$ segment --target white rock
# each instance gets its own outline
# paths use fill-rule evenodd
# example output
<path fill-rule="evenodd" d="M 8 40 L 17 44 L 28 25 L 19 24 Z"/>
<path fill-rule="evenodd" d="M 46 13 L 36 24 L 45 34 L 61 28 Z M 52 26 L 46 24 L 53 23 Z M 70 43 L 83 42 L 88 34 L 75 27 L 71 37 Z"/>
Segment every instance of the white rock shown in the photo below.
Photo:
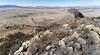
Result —
<path fill-rule="evenodd" d="M 61 48 L 66 48 L 64 40 L 60 40 L 59 43 L 58 43 Z"/>
<path fill-rule="evenodd" d="M 27 52 L 15 52 L 14 55 L 27 55 Z"/>
<path fill-rule="evenodd" d="M 22 47 L 25 48 L 30 47 L 28 46 L 32 43 L 29 41 L 24 42 L 22 43 Z"/>
<path fill-rule="evenodd" d="M 80 44 L 86 44 L 86 40 L 82 39 L 83 38 L 78 38 L 79 45 Z"/>
<path fill-rule="evenodd" d="M 34 36 L 34 40 L 35 40 L 39 39 L 39 36 Z"/>
<path fill-rule="evenodd" d="M 50 33 L 50 30 L 48 30 L 43 33 L 45 35 L 46 35 Z"/>
<path fill-rule="evenodd" d="M 18 55 L 22 53 L 21 52 L 23 49 L 23 47 L 20 47 L 15 53 L 14 51 L 14 55 Z"/>
<path fill-rule="evenodd" d="M 14 51 L 14 55 L 25 55 L 26 53 L 27 52 L 22 52 L 24 48 L 28 48 L 31 43 L 30 41 L 25 41 L 27 42 L 23 42 L 21 47 L 15 52 Z"/>
<path fill-rule="evenodd" d="M 85 28 L 90 29 L 92 29 L 94 25 L 86 25 Z"/>
<path fill-rule="evenodd" d="M 57 49 L 55 48 L 51 49 L 51 51 L 53 52 Z"/>
<path fill-rule="evenodd" d="M 39 55 L 37 52 L 36 55 Z"/>
<path fill-rule="evenodd" d="M 63 24 L 63 27 L 66 28 L 68 27 L 68 24 Z"/>
<path fill-rule="evenodd" d="M 30 35 L 33 33 L 28 33 Z"/>
<path fill-rule="evenodd" d="M 79 36 L 79 34 L 75 31 L 72 35 L 73 37 L 78 38 Z"/>
<path fill-rule="evenodd" d="M 47 45 L 46 50 L 48 50 L 53 47 L 52 46 L 52 45 L 48 46 Z"/>
<path fill-rule="evenodd" d="M 80 27 L 84 27 L 85 25 L 86 24 L 82 24 L 81 26 L 80 24 Z"/>

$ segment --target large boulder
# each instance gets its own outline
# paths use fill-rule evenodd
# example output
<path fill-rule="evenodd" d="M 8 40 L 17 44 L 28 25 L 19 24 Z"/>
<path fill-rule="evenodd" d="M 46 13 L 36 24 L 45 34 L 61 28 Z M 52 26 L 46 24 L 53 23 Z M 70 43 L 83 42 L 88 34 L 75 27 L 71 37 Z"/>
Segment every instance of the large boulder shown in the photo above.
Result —
<path fill-rule="evenodd" d="M 68 12 L 72 13 L 74 16 L 74 18 L 84 18 L 84 16 L 81 12 L 76 9 L 68 9 Z"/>

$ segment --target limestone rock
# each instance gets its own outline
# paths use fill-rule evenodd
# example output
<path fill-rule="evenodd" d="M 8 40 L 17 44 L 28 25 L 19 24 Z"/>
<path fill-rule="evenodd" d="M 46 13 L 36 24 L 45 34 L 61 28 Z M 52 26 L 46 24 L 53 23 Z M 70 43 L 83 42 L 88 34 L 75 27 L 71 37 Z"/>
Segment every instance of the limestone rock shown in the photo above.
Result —
<path fill-rule="evenodd" d="M 85 45 L 86 44 L 86 40 L 82 39 L 83 38 L 78 38 L 79 45 L 80 44 Z"/>
<path fill-rule="evenodd" d="M 68 52 L 73 52 L 73 47 L 67 47 Z"/>
<path fill-rule="evenodd" d="M 93 25 L 86 25 L 85 28 L 89 29 L 93 29 Z"/>
<path fill-rule="evenodd" d="M 100 41 L 99 35 L 95 32 L 93 31 L 90 32 L 90 37 L 94 43 L 99 43 Z"/>
<path fill-rule="evenodd" d="M 44 54 L 42 55 L 49 55 L 49 53 L 47 52 Z"/>
<path fill-rule="evenodd" d="M 79 35 L 76 31 L 69 37 L 68 41 L 69 39 L 69 41 L 75 39 L 76 37 L 76 40 L 79 36 Z"/>
<path fill-rule="evenodd" d="M 52 48 L 53 46 L 54 45 L 50 45 L 46 47 L 46 50 L 48 50 Z"/>
<path fill-rule="evenodd" d="M 39 36 L 34 36 L 34 40 L 35 40 L 39 39 Z"/>
<path fill-rule="evenodd" d="M 27 42 L 23 42 L 21 47 L 15 52 L 14 51 L 14 55 L 23 55 L 24 54 L 25 55 L 27 53 L 25 52 L 21 52 L 25 49 L 29 49 L 28 48 L 31 43 L 30 41 L 25 41 Z"/>
<path fill-rule="evenodd" d="M 66 28 L 68 27 L 68 24 L 63 24 L 63 27 Z"/>
<path fill-rule="evenodd" d="M 61 48 L 66 48 L 64 40 L 60 40 L 59 43 L 58 43 Z"/>
<path fill-rule="evenodd" d="M 75 43 L 74 46 L 78 49 L 82 48 L 81 47 L 79 43 Z"/>
<path fill-rule="evenodd" d="M 43 33 L 45 35 L 46 35 L 50 33 L 50 30 L 48 30 Z"/>

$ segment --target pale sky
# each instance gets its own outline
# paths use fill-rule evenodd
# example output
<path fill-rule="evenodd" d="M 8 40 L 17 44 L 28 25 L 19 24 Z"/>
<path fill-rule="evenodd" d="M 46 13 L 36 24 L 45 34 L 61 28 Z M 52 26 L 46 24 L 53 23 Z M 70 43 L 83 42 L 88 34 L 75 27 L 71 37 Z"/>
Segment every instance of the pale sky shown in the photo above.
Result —
<path fill-rule="evenodd" d="M 100 6 L 100 0 L 0 0 L 0 5 L 13 5 L 26 6 Z"/>

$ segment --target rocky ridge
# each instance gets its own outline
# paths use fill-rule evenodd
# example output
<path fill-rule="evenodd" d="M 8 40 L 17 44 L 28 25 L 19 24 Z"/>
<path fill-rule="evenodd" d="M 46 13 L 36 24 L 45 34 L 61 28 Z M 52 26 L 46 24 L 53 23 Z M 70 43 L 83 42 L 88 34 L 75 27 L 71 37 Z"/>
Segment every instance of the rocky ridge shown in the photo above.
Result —
<path fill-rule="evenodd" d="M 99 34 L 100 30 L 99 32 L 100 29 L 97 27 L 91 24 L 87 24 L 89 23 L 85 24 L 79 24 L 75 27 L 70 25 L 71 24 L 64 24 L 54 28 L 57 28 L 55 29 L 50 29 L 43 32 L 39 33 L 38 34 L 34 36 L 35 37 L 27 41 L 22 43 L 22 45 L 18 50 L 14 52 L 14 55 L 99 55 L 100 53 L 100 48 L 99 50 L 100 44 L 100 38 Z M 73 27 L 75 28 L 72 28 Z"/>

